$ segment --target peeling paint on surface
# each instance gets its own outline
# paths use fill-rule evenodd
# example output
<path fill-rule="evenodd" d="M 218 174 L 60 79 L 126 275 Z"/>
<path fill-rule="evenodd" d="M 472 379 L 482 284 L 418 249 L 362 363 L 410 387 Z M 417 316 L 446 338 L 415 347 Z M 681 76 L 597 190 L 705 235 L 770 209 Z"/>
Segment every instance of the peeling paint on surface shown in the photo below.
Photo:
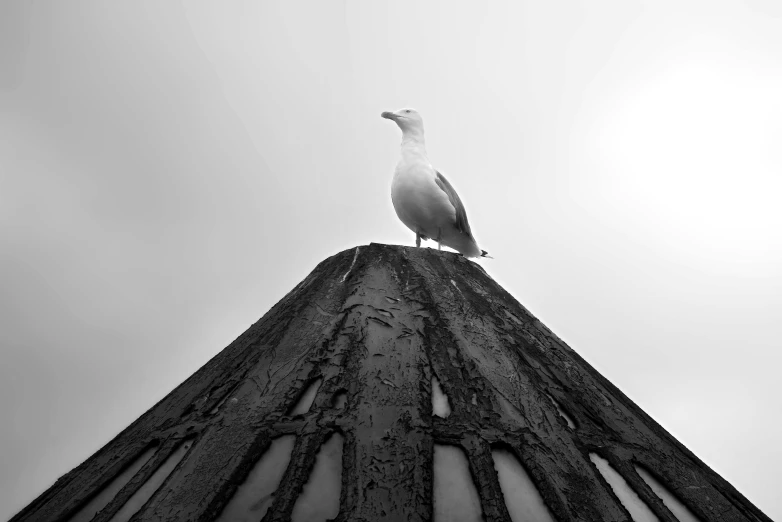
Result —
<path fill-rule="evenodd" d="M 154 446 L 147 449 L 135 459 L 110 482 L 104 487 L 83 507 L 76 513 L 68 519 L 68 522 L 89 522 L 98 511 L 102 510 L 148 461 L 154 456 L 158 448 Z"/>
<path fill-rule="evenodd" d="M 647 484 L 658 497 L 662 500 L 665 505 L 677 519 L 680 522 L 701 522 L 701 520 L 690 511 L 676 496 L 648 471 L 641 467 L 636 465 L 635 469 L 638 474 Z"/>
<path fill-rule="evenodd" d="M 385 317 L 389 318 L 393 318 L 394 316 L 390 311 L 383 309 L 377 308 L 376 310 L 377 312 Z"/>
<path fill-rule="evenodd" d="M 268 449 L 254 466 L 243 484 L 241 484 L 218 518 L 216 522 L 256 522 L 262 518 L 273 502 L 277 488 L 290 460 L 295 441 L 295 435 L 286 435 L 281 437 L 274 439 Z"/>
<path fill-rule="evenodd" d="M 505 448 L 495 448 L 491 452 L 503 494 L 506 506 L 513 522 L 555 522 L 548 508 L 541 497 L 537 489 L 524 468 L 515 455 Z"/>
<path fill-rule="evenodd" d="M 529 426 L 526 420 L 518 409 L 513 405 L 501 394 L 497 393 L 496 395 L 497 399 L 500 404 L 503 411 L 512 419 L 521 426 Z"/>
<path fill-rule="evenodd" d="M 258 461 L 270 434 L 297 436 L 294 451 L 265 519 L 276 522 L 289 520 L 303 486 L 315 468 L 321 443 L 327 435 L 338 429 L 344 436 L 343 477 L 330 498 L 339 503 L 339 520 L 431 522 L 434 510 L 434 460 L 435 444 L 462 446 L 463 477 L 480 498 L 479 510 L 487 521 L 510 522 L 490 445 L 502 441 L 519 459 L 554 517 L 561 522 L 629 522 L 628 512 L 584 452 L 587 447 L 606 455 L 659 518 L 672 522 L 673 517 L 629 463 L 644 462 L 703 522 L 771 522 L 756 507 L 693 455 L 508 294 L 477 265 L 451 252 L 373 244 L 329 257 L 256 323 L 81 465 L 68 473 L 13 518 L 11 522 L 47 522 L 64 520 L 88 503 L 99 488 L 153 439 L 165 441 L 158 452 L 96 516 L 95 522 L 107 522 L 155 471 L 185 433 L 199 433 L 199 442 L 138 513 L 138 519 L 214 521 Z M 440 380 L 452 411 L 446 419 L 433 414 L 431 379 L 433 371 Z M 319 375 L 323 380 L 303 409 L 308 415 L 288 416 Z M 572 429 L 542 392 L 549 389 L 577 427 Z"/>
<path fill-rule="evenodd" d="M 355 252 L 352 263 L 351 264 L 348 270 L 342 277 L 340 281 L 342 283 L 344 283 L 347 277 L 352 270 L 358 256 L 360 247 L 356 247 Z"/>
<path fill-rule="evenodd" d="M 572 417 L 566 412 L 559 402 L 554 399 L 551 395 L 546 394 L 547 396 L 555 406 L 560 416 L 565 419 L 567 424 L 570 429 L 576 429 L 576 424 Z"/>
<path fill-rule="evenodd" d="M 522 325 L 523 324 L 521 320 L 513 314 L 507 310 L 505 310 L 505 315 L 515 323 L 518 325 Z"/>
<path fill-rule="evenodd" d="M 323 381 L 323 378 L 319 378 L 309 384 L 303 393 L 301 393 L 295 405 L 290 410 L 289 415 L 292 416 L 300 415 L 308 413 L 312 404 Z"/>
<path fill-rule="evenodd" d="M 467 458 L 463 450 L 456 446 L 435 444 L 434 453 L 434 522 L 481 522 L 483 518 L 479 496 L 471 475 Z"/>
<path fill-rule="evenodd" d="M 458 350 L 452 346 L 448 346 L 447 351 L 452 366 L 459 368 L 463 367 L 462 366 L 458 359 Z"/>
<path fill-rule="evenodd" d="M 193 440 L 188 440 L 178 446 L 178 447 L 153 474 L 130 498 L 114 516 L 110 520 L 110 522 L 127 522 L 153 495 L 185 456 L 193 443 Z"/>
<path fill-rule="evenodd" d="M 345 409 L 347 402 L 348 397 L 346 391 L 342 390 L 335 393 L 332 400 L 332 404 L 335 409 Z"/>
<path fill-rule="evenodd" d="M 393 328 L 393 326 L 387 322 L 380 319 L 376 317 L 371 317 L 371 316 L 367 318 L 367 319 L 372 321 L 377 324 L 379 324 L 385 327 L 389 328 Z"/>
<path fill-rule="evenodd" d="M 611 487 L 617 497 L 630 514 L 633 522 L 659 522 L 659 520 L 650 509 L 630 487 L 625 480 L 605 459 L 594 453 L 589 454 L 590 459 L 601 474 Z"/>
<path fill-rule="evenodd" d="M 233 396 L 241 386 L 242 382 L 240 381 L 232 386 L 228 387 L 224 393 L 222 399 L 218 401 L 215 405 L 209 412 L 210 415 L 214 415 L 218 413 L 225 405 L 230 406 L 239 401 Z"/>
<path fill-rule="evenodd" d="M 317 310 L 320 315 L 328 317 L 333 317 L 335 314 L 329 312 L 324 309 L 316 302 L 314 303 L 313 303 Z"/>
<path fill-rule="evenodd" d="M 440 384 L 437 378 L 433 375 L 431 380 L 432 396 L 432 414 L 442 418 L 446 418 L 450 415 L 451 411 L 447 395 L 443 392 Z"/>
<path fill-rule="evenodd" d="M 339 513 L 339 508 L 342 478 L 342 466 L 343 436 L 338 433 L 333 433 L 321 447 L 317 455 L 315 464 L 310 476 L 295 504 L 291 517 L 291 522 L 319 522 L 335 518 Z"/>
<path fill-rule="evenodd" d="M 230 397 L 226 396 L 222 401 L 209 412 L 212 415 L 218 413 L 221 408 L 228 407 L 234 405 L 238 402 L 238 398 L 234 397 Z"/>

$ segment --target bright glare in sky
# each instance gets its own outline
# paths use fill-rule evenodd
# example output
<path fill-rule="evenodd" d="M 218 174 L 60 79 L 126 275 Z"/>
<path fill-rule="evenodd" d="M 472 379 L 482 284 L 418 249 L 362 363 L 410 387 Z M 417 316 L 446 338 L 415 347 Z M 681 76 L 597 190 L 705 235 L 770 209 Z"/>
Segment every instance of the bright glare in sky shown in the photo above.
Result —
<path fill-rule="evenodd" d="M 605 170 L 600 189 L 619 193 L 624 213 L 632 218 L 627 227 L 638 227 L 668 246 L 660 252 L 696 263 L 710 262 L 718 271 L 741 271 L 742 264 L 753 264 L 752 271 L 758 276 L 757 263 L 769 262 L 782 251 L 782 214 L 779 210 L 779 196 L 782 192 L 782 176 L 770 167 L 775 162 L 779 164 L 782 135 L 782 97 L 772 94 L 782 92 L 782 77 L 777 69 L 767 68 L 777 75 L 763 74 L 763 67 L 742 65 L 738 58 L 730 58 L 717 65 L 702 57 L 673 64 L 643 80 L 642 84 L 608 107 L 596 133 L 595 144 Z"/>

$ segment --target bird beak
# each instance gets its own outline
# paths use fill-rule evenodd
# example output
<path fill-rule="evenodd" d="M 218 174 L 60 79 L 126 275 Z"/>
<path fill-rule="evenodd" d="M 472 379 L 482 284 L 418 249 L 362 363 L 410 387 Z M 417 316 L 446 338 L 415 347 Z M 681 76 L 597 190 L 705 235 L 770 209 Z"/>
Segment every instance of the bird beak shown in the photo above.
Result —
<path fill-rule="evenodd" d="M 386 111 L 381 113 L 381 117 L 395 121 L 397 119 L 397 115 L 395 113 Z"/>

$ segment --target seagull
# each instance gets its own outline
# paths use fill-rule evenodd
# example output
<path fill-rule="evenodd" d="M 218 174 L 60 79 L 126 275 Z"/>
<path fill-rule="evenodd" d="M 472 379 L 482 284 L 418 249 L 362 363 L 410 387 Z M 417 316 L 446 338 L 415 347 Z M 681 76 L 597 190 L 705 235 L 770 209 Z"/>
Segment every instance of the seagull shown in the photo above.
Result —
<path fill-rule="evenodd" d="M 423 121 L 419 113 L 414 109 L 401 109 L 394 112 L 382 112 L 381 117 L 394 121 L 402 130 L 401 157 L 395 171 L 391 189 L 392 202 L 398 217 L 406 226 L 416 234 L 416 246 L 420 247 L 421 239 L 434 239 L 438 244 L 438 250 L 443 245 L 453 248 L 466 257 L 490 257 L 486 251 L 480 249 L 471 231 L 464 206 L 456 191 L 446 178 L 432 166 L 428 158 L 425 147 Z"/>

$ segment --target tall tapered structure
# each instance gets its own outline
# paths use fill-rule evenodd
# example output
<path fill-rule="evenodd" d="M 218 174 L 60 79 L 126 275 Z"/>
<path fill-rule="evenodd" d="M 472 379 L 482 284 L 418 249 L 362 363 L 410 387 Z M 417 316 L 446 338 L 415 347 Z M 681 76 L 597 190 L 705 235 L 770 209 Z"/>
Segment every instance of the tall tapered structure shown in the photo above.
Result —
<path fill-rule="evenodd" d="M 252 327 L 80 466 L 71 471 L 11 520 L 16 521 L 232 520 L 449 521 L 472 520 L 659 521 L 754 522 L 770 520 L 568 347 L 489 277 L 480 266 L 450 252 L 373 244 L 348 250 L 327 259 Z"/>

